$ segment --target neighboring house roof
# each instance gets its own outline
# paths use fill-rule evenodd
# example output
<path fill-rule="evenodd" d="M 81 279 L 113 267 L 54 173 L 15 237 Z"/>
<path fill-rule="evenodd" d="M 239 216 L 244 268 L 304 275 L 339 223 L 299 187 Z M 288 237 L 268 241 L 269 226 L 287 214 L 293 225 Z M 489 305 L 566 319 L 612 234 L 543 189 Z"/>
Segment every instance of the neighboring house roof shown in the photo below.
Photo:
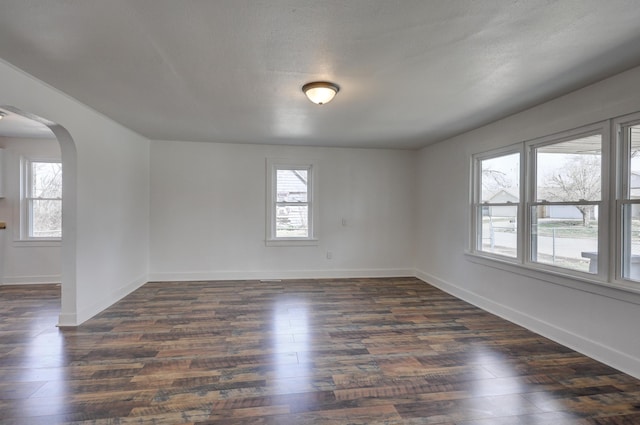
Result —
<path fill-rule="evenodd" d="M 306 201 L 307 185 L 306 172 L 295 170 L 278 170 L 278 201 L 285 201 L 293 202 L 297 201 Z"/>
<path fill-rule="evenodd" d="M 515 195 L 504 189 L 503 189 L 501 190 L 500 190 L 488 199 L 488 202 L 494 203 L 511 202 L 518 202 L 519 198 L 519 197 Z"/>
<path fill-rule="evenodd" d="M 632 171 L 630 174 L 630 189 L 640 189 L 640 173 Z"/>

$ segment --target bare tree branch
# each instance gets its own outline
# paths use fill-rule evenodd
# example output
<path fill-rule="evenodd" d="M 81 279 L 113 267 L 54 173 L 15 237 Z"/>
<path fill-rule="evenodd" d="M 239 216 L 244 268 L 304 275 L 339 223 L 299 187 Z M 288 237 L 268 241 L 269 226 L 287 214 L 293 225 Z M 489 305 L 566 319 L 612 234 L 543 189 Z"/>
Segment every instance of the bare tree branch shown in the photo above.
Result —
<path fill-rule="evenodd" d="M 572 160 L 559 172 L 551 176 L 546 183 L 546 189 L 547 193 L 551 199 L 565 201 L 595 200 L 599 200 L 601 195 L 600 156 L 592 155 L 582 155 Z M 588 225 L 593 206 L 576 206 L 582 215 L 584 226 Z"/>

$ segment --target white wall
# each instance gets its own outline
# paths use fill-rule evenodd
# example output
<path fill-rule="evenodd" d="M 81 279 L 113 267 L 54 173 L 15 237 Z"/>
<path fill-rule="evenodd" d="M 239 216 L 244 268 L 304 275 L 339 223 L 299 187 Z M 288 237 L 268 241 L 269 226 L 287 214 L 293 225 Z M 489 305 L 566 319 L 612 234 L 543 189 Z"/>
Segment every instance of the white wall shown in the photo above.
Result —
<path fill-rule="evenodd" d="M 149 141 L 7 63 L 0 61 L 0 105 L 20 110 L 48 120 L 60 143 L 63 167 L 63 198 L 62 298 L 61 325 L 74 325 L 82 322 L 113 303 L 146 281 L 148 260 L 149 186 Z"/>
<path fill-rule="evenodd" d="M 347 149 L 153 141 L 151 145 L 151 211 L 150 280 L 176 280 L 363 276 L 413 275 L 413 237 L 414 151 Z M 319 216 L 317 220 L 319 245 L 308 247 L 265 247 L 265 162 L 268 157 L 318 161 Z M 332 259 L 327 259 L 327 251 L 332 252 Z"/>
<path fill-rule="evenodd" d="M 534 275 L 526 276 L 514 270 L 504 270 L 478 263 L 464 253 L 468 245 L 469 217 L 470 158 L 471 154 L 566 130 L 613 117 L 640 111 L 640 67 L 625 73 L 484 127 L 435 145 L 424 148 L 420 153 L 418 172 L 419 179 L 417 221 L 420 225 L 417 246 L 417 275 L 460 297 L 634 375 L 640 378 L 640 339 L 637 328 L 640 321 L 640 299 L 639 295 L 566 279 L 562 280 L 547 276 Z"/>
<path fill-rule="evenodd" d="M 4 181 L 4 198 L 0 198 L 0 221 L 6 222 L 7 228 L 4 232 L 2 250 L 4 254 L 0 259 L 3 263 L 0 267 L 3 272 L 0 276 L 0 284 L 51 283 L 59 283 L 61 278 L 61 265 L 60 242 L 19 242 L 20 165 L 20 159 L 22 155 L 33 158 L 44 159 L 60 159 L 60 147 L 57 139 L 28 139 L 6 138 L 0 137 L 0 147 L 5 148 L 3 169 Z"/>

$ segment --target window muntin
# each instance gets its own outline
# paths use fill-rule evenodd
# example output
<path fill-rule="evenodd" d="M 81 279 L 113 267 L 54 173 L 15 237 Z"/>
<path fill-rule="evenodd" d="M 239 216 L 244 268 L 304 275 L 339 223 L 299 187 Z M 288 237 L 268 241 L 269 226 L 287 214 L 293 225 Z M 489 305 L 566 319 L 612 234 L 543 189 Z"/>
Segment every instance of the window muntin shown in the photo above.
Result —
<path fill-rule="evenodd" d="M 511 151 L 484 158 L 480 157 L 475 160 L 474 164 L 479 182 L 475 196 L 476 200 L 475 205 L 476 251 L 512 258 L 518 258 L 518 232 L 520 192 L 520 152 Z"/>
<path fill-rule="evenodd" d="M 267 245 L 273 243 L 277 245 L 288 244 L 293 245 L 314 243 L 315 239 L 314 217 L 315 213 L 315 181 L 316 165 L 311 162 L 294 162 L 275 160 L 267 160 L 267 187 L 268 191 L 267 202 Z"/>
<path fill-rule="evenodd" d="M 530 223 L 530 261 L 562 268 L 594 274 L 598 274 L 598 261 L 600 240 L 599 233 L 599 209 L 602 199 L 602 165 L 603 137 L 601 133 L 593 133 L 561 141 L 532 146 L 532 154 L 534 166 L 534 200 L 529 211 Z"/>
<path fill-rule="evenodd" d="M 21 239 L 30 240 L 39 240 L 60 239 L 62 235 L 62 166 L 60 161 L 23 159 L 23 183 Z"/>

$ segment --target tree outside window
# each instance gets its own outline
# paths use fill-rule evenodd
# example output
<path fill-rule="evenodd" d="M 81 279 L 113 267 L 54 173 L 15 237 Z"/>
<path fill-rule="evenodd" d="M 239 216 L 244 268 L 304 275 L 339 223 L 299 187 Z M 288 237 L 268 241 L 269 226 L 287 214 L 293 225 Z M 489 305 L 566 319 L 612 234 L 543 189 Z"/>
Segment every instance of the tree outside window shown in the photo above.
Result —
<path fill-rule="evenodd" d="M 553 143 L 544 143 L 533 148 L 536 166 L 535 181 L 535 197 L 531 212 L 531 261 L 594 274 L 598 273 L 599 239 L 601 233 L 599 227 L 599 205 L 602 199 L 602 159 L 603 143 L 601 133 L 597 132 Z"/>

